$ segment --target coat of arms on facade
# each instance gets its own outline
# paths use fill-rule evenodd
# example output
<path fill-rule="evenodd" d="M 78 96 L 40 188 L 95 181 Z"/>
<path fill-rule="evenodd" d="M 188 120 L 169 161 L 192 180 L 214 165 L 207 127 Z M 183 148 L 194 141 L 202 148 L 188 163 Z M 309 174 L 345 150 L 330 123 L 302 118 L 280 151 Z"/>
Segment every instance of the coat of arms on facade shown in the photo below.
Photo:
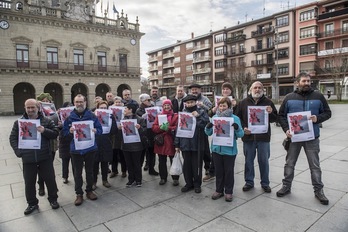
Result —
<path fill-rule="evenodd" d="M 68 18 L 71 20 L 75 21 L 86 22 L 90 21 L 92 15 L 94 10 L 94 5 L 93 0 L 67 0 L 65 4 L 67 8 L 66 13 L 64 13 L 64 17 Z"/>

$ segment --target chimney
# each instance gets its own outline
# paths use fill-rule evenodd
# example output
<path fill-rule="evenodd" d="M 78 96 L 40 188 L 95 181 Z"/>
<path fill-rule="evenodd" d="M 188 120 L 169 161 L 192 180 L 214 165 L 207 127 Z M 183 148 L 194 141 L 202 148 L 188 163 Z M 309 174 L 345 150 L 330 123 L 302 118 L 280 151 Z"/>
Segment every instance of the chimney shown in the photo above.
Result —
<path fill-rule="evenodd" d="M 195 38 L 194 37 L 194 32 L 191 32 L 191 39 Z"/>

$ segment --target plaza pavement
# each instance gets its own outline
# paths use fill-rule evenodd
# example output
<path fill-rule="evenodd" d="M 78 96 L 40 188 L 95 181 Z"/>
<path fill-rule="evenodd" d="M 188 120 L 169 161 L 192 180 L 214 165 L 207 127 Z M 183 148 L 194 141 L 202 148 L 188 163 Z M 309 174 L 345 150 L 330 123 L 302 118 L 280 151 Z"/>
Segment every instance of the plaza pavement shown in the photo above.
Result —
<path fill-rule="evenodd" d="M 124 231 L 241 231 L 249 232 L 254 231 L 279 232 L 288 231 L 331 232 L 348 232 L 348 122 L 348 105 L 331 105 L 333 115 L 331 119 L 323 124 L 321 131 L 321 165 L 323 174 L 324 190 L 330 201 L 328 206 L 321 205 L 314 196 L 306 157 L 302 152 L 297 163 L 292 193 L 282 198 L 276 197 L 276 192 L 281 186 L 285 156 L 281 143 L 285 136 L 279 127 L 272 125 L 272 133 L 270 167 L 270 176 L 272 193 L 263 193 L 259 183 L 259 176 L 256 162 L 256 173 L 255 188 L 248 192 L 242 192 L 244 158 L 242 154 L 242 144 L 239 139 L 239 154 L 236 161 L 235 174 L 234 199 L 231 203 L 225 202 L 223 198 L 213 201 L 210 196 L 214 191 L 215 181 L 203 183 L 201 195 L 193 192 L 181 193 L 180 189 L 184 184 L 183 176 L 180 177 L 180 186 L 173 187 L 170 180 L 164 187 L 158 184 L 159 178 L 143 173 L 143 187 L 124 188 L 127 180 L 118 176 L 109 180 L 112 186 L 110 189 L 103 187 L 99 178 L 96 192 L 99 198 L 95 201 L 85 200 L 81 206 L 77 207 L 73 204 L 75 199 L 73 179 L 70 175 L 70 181 L 67 185 L 62 183 L 61 172 L 61 162 L 57 153 L 55 163 L 56 178 L 59 190 L 59 202 L 62 207 L 57 210 L 52 210 L 45 196 L 39 198 L 40 210 L 35 212 L 28 216 L 24 216 L 23 211 L 27 206 L 24 194 L 21 159 L 16 158 L 9 144 L 8 139 L 13 122 L 19 116 L 0 117 L 0 232 L 21 231 L 29 232 L 46 231 L 60 231 L 64 232 L 83 231 L 93 232 Z"/>

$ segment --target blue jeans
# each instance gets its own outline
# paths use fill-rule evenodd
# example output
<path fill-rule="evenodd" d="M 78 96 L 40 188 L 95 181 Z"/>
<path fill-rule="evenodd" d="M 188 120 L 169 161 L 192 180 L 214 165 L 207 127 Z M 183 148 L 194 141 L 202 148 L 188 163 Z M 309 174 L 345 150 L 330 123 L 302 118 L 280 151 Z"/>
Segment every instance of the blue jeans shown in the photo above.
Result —
<path fill-rule="evenodd" d="M 245 163 L 244 176 L 246 184 L 251 185 L 249 186 L 254 186 L 254 179 L 255 175 L 254 168 L 254 160 L 257 152 L 258 161 L 261 179 L 261 186 L 269 186 L 270 181 L 269 180 L 269 166 L 270 148 L 270 144 L 269 142 L 259 141 L 249 141 L 243 143 L 243 148 L 245 159 Z"/>
<path fill-rule="evenodd" d="M 318 191 L 323 188 L 323 184 L 321 180 L 321 174 L 322 174 L 320 166 L 319 155 L 320 148 L 319 147 L 319 138 L 313 140 L 304 142 L 299 142 L 291 143 L 286 157 L 286 163 L 284 167 L 284 174 L 283 185 L 287 186 L 287 187 L 291 188 L 291 184 L 294 177 L 294 172 L 295 166 L 301 150 L 303 146 L 306 155 L 310 170 L 311 174 L 311 178 L 312 184 L 314 188 L 314 191 Z"/>

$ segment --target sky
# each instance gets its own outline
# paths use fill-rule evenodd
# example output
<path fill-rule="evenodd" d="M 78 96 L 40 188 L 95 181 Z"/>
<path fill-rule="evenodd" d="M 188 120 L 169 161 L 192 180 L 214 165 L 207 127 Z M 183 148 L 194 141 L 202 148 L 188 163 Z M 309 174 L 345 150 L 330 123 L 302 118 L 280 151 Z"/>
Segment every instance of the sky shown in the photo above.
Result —
<path fill-rule="evenodd" d="M 140 43 L 141 66 L 143 71 L 142 77 L 148 77 L 147 67 L 148 68 L 146 52 L 158 49 L 162 47 L 176 43 L 177 40 L 186 40 L 191 38 L 191 32 L 196 36 L 207 34 L 210 30 L 215 31 L 238 24 L 238 21 L 242 23 L 268 16 L 274 13 L 315 1 L 316 0 L 109 0 L 109 11 L 108 18 L 115 18 L 112 9 L 114 4 L 119 13 L 123 12 L 128 15 L 128 19 L 130 23 L 135 23 L 137 15 L 139 19 L 140 29 L 145 35 L 141 38 Z M 97 16 L 101 7 L 99 3 L 96 7 Z M 102 0 L 103 4 L 106 8 L 107 0 Z"/>

